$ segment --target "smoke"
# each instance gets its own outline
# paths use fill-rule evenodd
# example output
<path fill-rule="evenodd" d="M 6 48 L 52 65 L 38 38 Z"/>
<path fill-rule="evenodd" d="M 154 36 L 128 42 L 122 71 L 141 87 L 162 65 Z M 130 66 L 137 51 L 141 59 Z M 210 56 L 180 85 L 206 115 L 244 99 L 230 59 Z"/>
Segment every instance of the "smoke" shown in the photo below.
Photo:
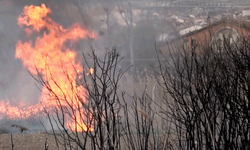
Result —
<path fill-rule="evenodd" d="M 23 8 L 10 2 L 11 1 L 0 1 L 0 71 L 0 101 L 8 102 L 12 106 L 29 106 L 37 103 L 40 96 L 40 92 L 38 88 L 35 84 L 35 80 L 31 76 L 25 67 L 23 67 L 21 60 L 15 58 L 16 49 L 16 45 L 17 41 L 21 39 L 23 34 L 21 28 L 17 24 L 17 19 Z M 13 123 L 19 123 L 23 125 L 27 125 L 35 121 L 27 120 L 18 121 L 12 120 L 8 120 L 8 118 L 4 118 L 6 119 L 0 120 L 0 124 L 5 127 L 9 127 L 12 132 L 11 125 Z"/>
<path fill-rule="evenodd" d="M 108 25 L 106 21 L 107 17 L 105 13 L 106 6 L 101 3 L 87 4 L 83 7 L 88 9 L 83 10 L 84 18 L 79 14 L 76 6 L 72 3 L 66 3 L 66 1 L 60 1 L 60 3 L 52 2 L 48 0 L 40 1 L 30 0 L 16 1 L 9 3 L 6 1 L 0 1 L 0 52 L 0 67 L 1 71 L 0 82 L 0 100 L 5 101 L 9 101 L 12 106 L 22 106 L 26 105 L 29 106 L 38 103 L 41 93 L 36 84 L 36 82 L 23 65 L 20 59 L 15 58 L 16 48 L 16 44 L 18 40 L 26 41 L 33 40 L 37 37 L 28 37 L 22 29 L 17 24 L 17 18 L 22 12 L 25 5 L 41 5 L 41 3 L 45 3 L 52 11 L 51 17 L 56 22 L 63 25 L 64 29 L 77 22 L 81 22 L 83 26 L 93 29 L 97 33 L 101 33 L 97 40 L 93 41 L 89 45 L 89 40 L 84 40 L 77 44 L 77 49 L 79 53 L 87 53 L 91 50 L 90 46 L 94 47 L 99 55 L 102 56 L 105 52 L 106 47 L 110 48 L 114 46 L 118 47 L 118 52 L 127 56 L 126 59 L 129 59 L 129 42 L 128 27 L 120 15 L 120 13 L 114 10 L 112 5 L 108 8 L 113 11 L 110 13 Z M 134 31 L 134 49 L 136 58 L 145 57 L 148 57 L 141 54 L 147 54 L 152 56 L 153 47 L 150 47 L 149 44 L 153 46 L 156 32 L 152 26 L 144 26 L 141 30 L 139 24 L 134 23 L 135 28 Z M 124 61 L 124 70 L 129 66 L 128 61 Z M 106 28 L 109 24 L 110 31 Z M 143 62 L 139 63 L 144 65 L 147 63 Z M 134 14 L 134 18 L 139 17 Z"/>
<path fill-rule="evenodd" d="M 9 100 L 11 104 L 18 105 L 20 101 L 25 101 L 28 105 L 36 102 L 38 98 L 39 94 L 38 89 L 35 85 L 34 79 L 30 76 L 27 70 L 22 66 L 22 62 L 15 58 L 15 45 L 17 41 L 20 36 L 21 30 L 17 24 L 17 20 L 18 16 L 22 9 L 4 1 L 1 1 L 0 6 L 0 38 L 0 68 L 1 72 L 0 79 L 0 100 Z"/>

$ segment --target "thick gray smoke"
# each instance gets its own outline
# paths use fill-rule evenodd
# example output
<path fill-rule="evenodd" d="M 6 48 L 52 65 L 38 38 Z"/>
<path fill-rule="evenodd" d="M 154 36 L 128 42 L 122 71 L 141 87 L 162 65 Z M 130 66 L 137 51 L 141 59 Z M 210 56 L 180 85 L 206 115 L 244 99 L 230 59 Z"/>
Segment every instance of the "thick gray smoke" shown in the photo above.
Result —
<path fill-rule="evenodd" d="M 53 11 L 50 15 L 55 22 L 62 24 L 64 28 L 69 28 L 73 23 L 79 22 L 86 28 L 99 34 L 98 37 L 95 41 L 84 40 L 77 44 L 77 50 L 81 56 L 82 52 L 88 53 L 91 49 L 90 46 L 94 47 L 100 56 L 105 53 L 106 49 L 104 48 L 110 48 L 113 46 L 117 47 L 117 51 L 123 56 L 125 56 L 125 60 L 121 62 L 121 67 L 125 69 L 130 66 L 130 48 L 129 44 L 130 40 L 129 29 L 129 25 L 125 23 L 129 20 L 129 14 L 130 14 L 127 1 L 125 4 L 123 9 L 119 10 L 114 1 L 109 1 L 108 6 L 105 1 L 101 2 L 88 1 L 84 0 L 85 4 L 82 11 L 82 15 L 79 14 L 77 5 L 68 0 L 17 0 L 13 1 L 3 0 L 0 3 L 0 67 L 1 71 L 0 76 L 0 101 L 10 101 L 11 106 L 17 106 L 21 103 L 24 103 L 28 105 L 33 105 L 38 102 L 41 94 L 39 90 L 36 86 L 36 82 L 28 72 L 26 68 L 22 65 L 22 60 L 15 58 L 16 47 L 15 47 L 18 40 L 26 41 L 30 40 L 25 33 L 17 24 L 17 18 L 22 12 L 25 5 L 41 5 L 42 2 Z M 134 22 L 132 23 L 133 29 L 133 42 L 135 66 L 143 71 L 148 63 L 152 63 L 152 58 L 155 58 L 154 42 L 157 37 L 159 31 L 155 25 L 145 21 L 148 18 L 146 13 L 141 11 L 132 11 Z M 120 15 L 126 13 L 125 21 Z"/>
<path fill-rule="evenodd" d="M 29 74 L 26 68 L 22 64 L 21 60 L 15 58 L 16 41 L 21 40 L 21 28 L 17 25 L 17 21 L 18 15 L 22 12 L 22 8 L 14 5 L 5 1 L 0 1 L 0 59 L 0 68 L 1 72 L 0 79 L 0 99 L 5 101 L 9 100 L 11 104 L 16 105 L 20 102 L 24 102 L 27 104 L 33 104 L 37 102 L 39 98 L 39 89 L 35 86 L 35 82 L 33 78 Z"/>
<path fill-rule="evenodd" d="M 28 106 L 36 104 L 39 100 L 41 94 L 39 90 L 35 84 L 35 81 L 29 73 L 27 69 L 22 65 L 22 60 L 15 58 L 16 48 L 16 44 L 18 40 L 22 40 L 23 32 L 21 28 L 17 24 L 17 19 L 19 15 L 23 10 L 23 7 L 17 5 L 7 0 L 3 0 L 5 1 L 0 1 L 0 71 L 0 101 L 9 102 L 11 106 L 17 106 L 24 105 Z M 5 127 L 11 129 L 12 132 L 19 132 L 11 128 L 11 124 L 15 123 L 19 123 L 26 126 L 29 126 L 30 128 L 38 126 L 39 121 L 26 120 L 20 121 L 9 120 L 6 118 L 0 121 L 0 128 Z M 4 118 L 2 115 L 1 118 Z"/>

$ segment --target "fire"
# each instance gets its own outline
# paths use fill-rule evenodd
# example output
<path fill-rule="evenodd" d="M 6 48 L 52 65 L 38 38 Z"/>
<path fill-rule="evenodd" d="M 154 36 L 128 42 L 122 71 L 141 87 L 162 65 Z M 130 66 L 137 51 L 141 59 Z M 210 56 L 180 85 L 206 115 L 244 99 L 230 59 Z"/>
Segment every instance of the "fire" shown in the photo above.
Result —
<path fill-rule="evenodd" d="M 17 106 L 19 107 L 14 107 L 9 104 L 9 102 L 1 101 L 0 102 L 0 110 L 1 110 L 0 114 L 2 114 L 0 119 L 3 119 L 3 116 L 8 116 L 8 118 L 13 119 L 20 118 L 18 119 L 23 119 L 36 116 L 39 112 L 39 108 L 31 106 L 29 107 L 23 107 Z"/>
<path fill-rule="evenodd" d="M 88 37 L 92 38 L 96 38 L 96 34 L 90 32 L 84 29 L 78 24 L 73 25 L 71 28 L 67 29 L 53 21 L 48 15 L 52 11 L 43 4 L 40 6 L 24 6 L 24 12 L 18 17 L 18 25 L 24 29 L 29 36 L 34 33 L 43 34 L 43 35 L 37 37 L 34 43 L 31 42 L 33 41 L 25 42 L 18 41 L 16 48 L 16 57 L 22 60 L 23 64 L 33 75 L 37 75 L 38 71 L 43 76 L 50 86 L 50 91 L 46 88 L 42 88 L 42 94 L 40 101 L 46 108 L 55 107 L 58 105 L 58 101 L 55 101 L 56 98 L 60 99 L 60 103 L 64 106 L 68 106 L 69 102 L 75 110 L 81 102 L 74 96 L 79 90 L 76 83 L 77 73 L 83 71 L 80 63 L 75 61 L 76 57 L 76 53 L 65 45 L 65 42 L 69 42 L 73 43 L 80 39 Z M 38 104 L 29 108 L 22 109 L 18 107 L 13 107 L 8 104 L 0 103 L 0 108 L 7 108 L 0 110 L 9 116 L 20 117 L 22 113 L 27 117 L 31 116 L 32 113 L 37 113 L 44 108 Z M 77 114 L 75 120 L 68 120 L 67 125 L 74 130 L 81 131 L 87 131 L 87 127 L 80 118 L 80 114 Z M 49 32 L 42 32 L 42 30 L 46 30 Z M 69 76 L 64 75 L 66 71 Z M 84 103 L 85 99 L 83 96 L 82 100 Z"/>
<path fill-rule="evenodd" d="M 90 68 L 90 74 L 93 74 L 94 73 L 94 69 L 92 68 Z"/>
<path fill-rule="evenodd" d="M 91 68 L 89 69 L 89 73 L 85 74 L 88 76 L 93 74 L 94 72 L 94 70 L 95 69 Z M 82 78 L 80 75 L 80 80 Z"/>

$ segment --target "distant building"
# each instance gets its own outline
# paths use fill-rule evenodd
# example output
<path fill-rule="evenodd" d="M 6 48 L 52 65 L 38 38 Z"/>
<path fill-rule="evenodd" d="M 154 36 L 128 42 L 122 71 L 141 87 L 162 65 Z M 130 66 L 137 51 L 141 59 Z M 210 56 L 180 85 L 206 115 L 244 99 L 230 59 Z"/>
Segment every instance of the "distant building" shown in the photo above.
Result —
<path fill-rule="evenodd" d="M 206 45 L 204 44 L 209 44 L 210 46 L 216 43 L 215 47 L 216 46 L 222 45 L 224 40 L 227 39 L 230 43 L 231 44 L 239 43 L 239 40 L 242 40 L 242 38 L 249 38 L 250 36 L 250 22 L 246 21 L 241 21 L 233 19 L 229 19 L 225 18 L 215 23 L 207 23 L 208 25 L 192 32 L 190 32 L 182 36 L 178 39 L 171 41 L 166 45 L 161 47 L 161 50 L 167 52 L 169 45 L 169 44 L 173 44 L 176 46 L 181 46 L 176 48 L 183 48 L 183 46 L 187 48 L 191 48 L 197 46 L 197 45 L 202 46 Z"/>
<path fill-rule="evenodd" d="M 195 25 L 195 26 L 190 27 L 179 31 L 179 34 L 182 35 L 182 36 L 194 31 L 202 28 L 203 27 L 199 26 Z"/>

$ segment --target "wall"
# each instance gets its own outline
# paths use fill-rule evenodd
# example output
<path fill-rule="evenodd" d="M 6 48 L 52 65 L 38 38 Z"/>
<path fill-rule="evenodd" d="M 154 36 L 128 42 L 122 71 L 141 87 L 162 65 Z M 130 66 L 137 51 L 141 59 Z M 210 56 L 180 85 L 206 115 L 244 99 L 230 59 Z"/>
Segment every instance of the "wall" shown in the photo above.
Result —
<path fill-rule="evenodd" d="M 202 29 L 197 31 L 197 32 L 189 35 L 183 38 L 186 39 L 188 41 L 189 45 L 190 48 L 192 40 L 196 40 L 196 42 L 199 46 L 203 46 L 210 43 L 212 39 L 214 34 L 221 29 L 225 28 L 229 28 L 237 32 L 240 37 L 249 37 L 250 33 L 249 31 L 250 31 L 247 24 L 242 23 L 244 22 L 234 21 L 228 21 L 223 22 L 220 22 L 216 24 L 213 24 Z"/>

